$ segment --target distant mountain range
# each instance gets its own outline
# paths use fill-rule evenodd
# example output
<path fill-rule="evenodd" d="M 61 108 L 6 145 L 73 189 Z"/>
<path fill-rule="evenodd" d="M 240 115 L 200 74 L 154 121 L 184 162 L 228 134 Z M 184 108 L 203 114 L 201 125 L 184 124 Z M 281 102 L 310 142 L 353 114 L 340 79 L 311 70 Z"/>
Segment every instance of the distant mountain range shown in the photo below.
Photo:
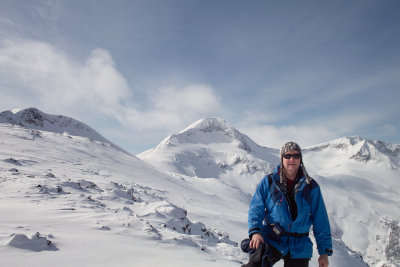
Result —
<path fill-rule="evenodd" d="M 306 151 L 324 151 L 333 149 L 343 152 L 343 156 L 359 161 L 363 162 L 376 161 L 374 162 L 379 163 L 384 167 L 388 167 L 394 169 L 400 169 L 400 144 L 393 144 L 377 140 L 370 140 L 357 136 L 352 137 L 345 137 L 321 144 L 307 148 Z"/>
<path fill-rule="evenodd" d="M 137 155 L 140 158 L 164 170 L 189 176 L 203 178 L 212 177 L 225 179 L 227 183 L 238 185 L 242 184 L 241 189 L 246 192 L 253 193 L 254 183 L 258 183 L 260 177 L 271 172 L 279 162 L 279 149 L 260 146 L 253 141 L 246 135 L 238 131 L 221 118 L 206 118 L 196 122 L 177 134 L 173 134 L 164 139 L 157 147 L 148 150 Z M 392 144 L 380 141 L 369 140 L 358 136 L 340 138 L 329 142 L 303 148 L 306 159 L 309 155 L 320 155 L 325 158 L 329 155 L 326 161 L 339 162 L 331 157 L 339 157 L 341 163 L 347 165 L 354 161 L 372 164 L 376 164 L 380 167 L 396 170 L 400 169 L 400 145 Z M 240 183 L 242 179 L 234 178 L 247 176 L 245 183 Z"/>
<path fill-rule="evenodd" d="M 391 241 L 399 234 L 400 196 L 399 184 L 400 170 L 400 145 L 370 140 L 357 136 L 341 138 L 325 143 L 303 148 L 304 162 L 309 172 L 321 186 L 329 212 L 336 248 L 343 246 L 356 257 L 361 257 L 371 265 L 381 266 L 379 259 L 391 259 L 400 260 L 400 243 Z M 213 178 L 221 180 L 226 185 L 251 195 L 261 178 L 272 171 L 279 162 L 279 149 L 262 147 L 253 142 L 249 137 L 235 129 L 224 120 L 216 118 L 207 118 L 198 121 L 179 133 L 171 135 L 165 139 L 156 147 L 136 156 L 161 169 L 173 173 L 177 173 L 186 177 L 201 178 Z"/>
<path fill-rule="evenodd" d="M 90 157 L 98 157 L 101 162 L 90 174 L 97 173 L 95 182 L 98 186 L 107 176 L 120 181 L 116 195 L 121 196 L 121 192 L 129 191 L 123 184 L 131 180 L 138 184 L 131 192 L 147 192 L 136 195 L 142 198 L 151 198 L 157 209 L 151 212 L 138 206 L 129 206 L 133 214 L 138 214 L 139 218 L 149 220 L 160 223 L 172 229 L 177 225 L 182 228 L 178 233 L 187 235 L 185 222 L 199 233 L 220 234 L 221 241 L 217 238 L 211 242 L 223 242 L 229 246 L 234 245 L 227 234 L 207 229 L 202 225 L 212 225 L 231 234 L 231 239 L 237 242 L 246 236 L 247 207 L 257 184 L 265 175 L 271 172 L 279 162 L 279 149 L 262 147 L 221 118 L 206 118 L 196 122 L 180 132 L 166 137 L 158 146 L 136 155 L 139 159 L 126 153 L 122 156 L 93 144 L 61 139 L 55 136 L 40 142 L 66 142 L 71 148 L 71 155 L 80 159 L 76 164 L 85 174 L 94 167 L 89 166 Z M 321 144 L 303 148 L 304 162 L 311 176 L 320 184 L 328 210 L 334 242 L 334 255 L 331 261 L 331 266 L 348 266 L 359 267 L 363 266 L 388 267 L 400 266 L 400 190 L 398 189 L 400 173 L 400 145 L 366 139 L 357 136 L 345 137 Z M 34 108 L 24 110 L 0 112 L 0 123 L 15 125 L 38 130 L 83 137 L 106 143 L 111 143 L 88 126 L 71 118 L 46 114 Z M 92 190 L 92 198 L 102 203 L 110 198 L 97 189 L 96 193 Z M 24 163 L 28 159 L 19 159 L 15 157 L 4 158 L 2 164 L 16 165 L 11 159 Z M 242 256 L 236 256 L 233 249 L 226 247 L 229 257 L 238 260 Z M 189 244 L 201 244 L 195 237 L 185 238 Z M 162 239 L 164 234 L 162 228 L 155 227 Z M 186 219 L 186 209 L 192 220 L 203 222 L 197 223 Z M 61 186 L 75 186 L 63 180 Z M 106 185 L 101 185 L 102 191 L 109 192 Z M 123 150 L 114 145 L 110 145 L 118 152 Z M 150 195 L 150 192 L 158 192 L 161 196 Z M 69 154 L 68 147 L 63 147 L 65 154 Z M 71 158 L 63 160 L 71 165 Z M 0 151 L 6 151 L 6 147 L 2 145 Z M 218 255 L 218 249 L 213 251 L 213 255 Z M 53 185 L 52 190 L 56 192 L 57 186 Z M 176 216 L 184 218 L 185 224 Z M 93 152 L 86 153 L 84 148 Z M 314 256 L 312 264 L 316 264 Z M 124 162 L 118 162 L 122 157 Z M 15 155 L 23 155 L 19 152 Z"/>

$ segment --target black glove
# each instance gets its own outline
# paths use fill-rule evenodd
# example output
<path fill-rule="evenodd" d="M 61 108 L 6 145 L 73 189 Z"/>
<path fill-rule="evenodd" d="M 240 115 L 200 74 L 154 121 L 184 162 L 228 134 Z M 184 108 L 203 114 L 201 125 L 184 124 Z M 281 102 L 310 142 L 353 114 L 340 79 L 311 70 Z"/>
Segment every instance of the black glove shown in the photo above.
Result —
<path fill-rule="evenodd" d="M 256 251 L 256 252 L 251 255 L 248 263 L 241 266 L 242 267 L 262 267 L 262 259 L 265 249 L 265 245 L 263 244 L 261 244 L 259 248 Z"/>

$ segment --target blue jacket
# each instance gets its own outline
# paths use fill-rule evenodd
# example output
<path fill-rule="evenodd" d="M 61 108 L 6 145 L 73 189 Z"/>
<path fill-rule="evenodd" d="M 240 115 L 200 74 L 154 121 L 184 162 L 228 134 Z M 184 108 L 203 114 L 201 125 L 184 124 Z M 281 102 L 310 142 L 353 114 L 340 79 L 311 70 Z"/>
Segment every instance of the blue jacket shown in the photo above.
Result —
<path fill-rule="evenodd" d="M 261 233 L 265 241 L 276 248 L 283 256 L 290 252 L 292 258 L 312 258 L 312 242 L 308 236 L 293 236 L 286 233 L 282 235 L 279 241 L 272 240 L 269 236 L 272 230 L 271 225 L 278 224 L 287 232 L 292 233 L 303 234 L 309 232 L 312 224 L 313 226 L 313 231 L 317 244 L 317 248 L 320 255 L 325 254 L 332 255 L 332 241 L 329 220 L 323 198 L 319 186 L 315 180 L 308 178 L 304 176 L 299 179 L 295 187 L 295 200 L 297 207 L 297 217 L 293 221 L 289 206 L 288 201 L 280 186 L 280 178 L 279 174 L 280 164 L 271 175 L 270 182 L 267 176 L 260 182 L 250 204 L 248 215 L 249 236 L 255 233 Z"/>

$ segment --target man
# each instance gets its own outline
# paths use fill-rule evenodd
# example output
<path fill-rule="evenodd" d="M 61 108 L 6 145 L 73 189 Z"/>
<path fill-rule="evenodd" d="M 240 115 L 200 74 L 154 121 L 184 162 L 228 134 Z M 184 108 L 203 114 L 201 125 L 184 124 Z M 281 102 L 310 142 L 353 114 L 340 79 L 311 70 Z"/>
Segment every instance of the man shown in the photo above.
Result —
<path fill-rule="evenodd" d="M 270 267 L 283 258 L 285 267 L 308 267 L 312 254 L 312 243 L 309 237 L 309 232 L 311 225 L 316 240 L 319 257 L 319 267 L 327 267 L 329 263 L 328 256 L 332 255 L 332 242 L 329 221 L 323 198 L 318 183 L 308 175 L 303 163 L 303 159 L 301 149 L 297 143 L 287 142 L 281 149 L 280 155 L 281 161 L 273 173 L 264 177 L 258 186 L 250 204 L 248 215 L 249 239 L 242 240 L 242 249 L 246 252 L 250 252 L 251 256 L 248 264 L 241 266 L 257 266 Z"/>

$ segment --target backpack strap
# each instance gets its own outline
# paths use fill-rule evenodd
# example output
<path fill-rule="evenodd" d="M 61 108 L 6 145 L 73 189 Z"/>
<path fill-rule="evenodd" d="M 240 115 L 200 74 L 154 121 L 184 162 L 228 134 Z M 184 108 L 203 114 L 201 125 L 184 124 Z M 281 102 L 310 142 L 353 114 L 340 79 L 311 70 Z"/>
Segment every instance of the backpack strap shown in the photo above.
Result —
<path fill-rule="evenodd" d="M 278 186 L 274 180 L 273 179 L 272 174 L 267 175 L 269 190 L 269 195 L 267 201 L 267 205 L 269 210 L 271 210 L 275 205 L 278 200 L 279 199 L 283 197 L 282 193 L 281 192 L 278 188 Z"/>
<path fill-rule="evenodd" d="M 311 207 L 311 190 L 318 186 L 318 184 L 315 180 L 310 177 L 309 183 L 307 183 L 303 190 L 302 195 L 303 197 L 307 202 Z"/>

